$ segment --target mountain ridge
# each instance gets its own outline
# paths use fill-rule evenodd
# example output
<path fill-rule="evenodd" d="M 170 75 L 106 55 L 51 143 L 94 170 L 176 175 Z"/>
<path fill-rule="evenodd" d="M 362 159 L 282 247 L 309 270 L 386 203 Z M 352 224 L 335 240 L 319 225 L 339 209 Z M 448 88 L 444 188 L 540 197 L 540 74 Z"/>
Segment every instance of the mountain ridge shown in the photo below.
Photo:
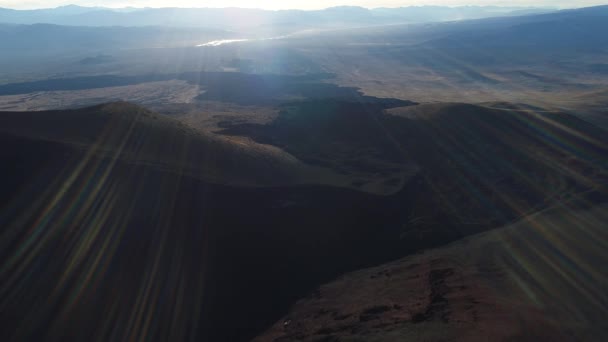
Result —
<path fill-rule="evenodd" d="M 0 11 L 0 22 L 27 24 L 38 23 L 59 23 L 71 25 L 102 26 L 106 25 L 143 26 L 155 24 L 174 26 L 202 26 L 218 28 L 246 28 L 261 25 L 276 24 L 287 21 L 300 24 L 332 25 L 330 21 L 339 22 L 351 26 L 383 23 L 445 21 L 507 15 L 518 15 L 549 11 L 551 10 L 542 8 L 479 6 L 444 7 L 434 6 L 387 8 L 370 9 L 356 6 L 339 6 L 318 10 L 265 10 L 245 8 L 182 8 L 172 7 L 158 8 L 118 9 L 93 7 L 68 6 L 52 9 L 30 10 L 15 10 L 5 9 Z M 251 23 L 243 25 L 221 20 L 229 19 L 230 15 L 246 16 Z M 167 21 L 166 15 L 174 15 L 174 19 Z"/>

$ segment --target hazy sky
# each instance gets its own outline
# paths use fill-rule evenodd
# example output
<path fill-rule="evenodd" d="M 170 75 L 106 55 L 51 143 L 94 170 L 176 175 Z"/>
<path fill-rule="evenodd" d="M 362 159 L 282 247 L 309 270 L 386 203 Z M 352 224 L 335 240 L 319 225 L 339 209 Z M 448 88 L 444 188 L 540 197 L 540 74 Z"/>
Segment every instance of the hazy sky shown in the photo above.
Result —
<path fill-rule="evenodd" d="M 608 3 L 608 0 L 599 1 L 595 0 L 512 0 L 508 1 L 494 0 L 481 1 L 461 0 L 334 0 L 296 0 L 292 1 L 278 0 L 258 0 L 252 1 L 236 0 L 203 1 L 185 0 L 0 0 L 0 7 L 21 9 L 42 8 L 47 8 L 71 4 L 86 6 L 125 7 L 238 7 L 275 9 L 316 9 L 342 5 L 352 5 L 368 7 L 394 7 L 416 5 L 446 5 L 450 6 L 473 5 L 533 6 L 572 7 L 579 7 L 590 6 Z"/>

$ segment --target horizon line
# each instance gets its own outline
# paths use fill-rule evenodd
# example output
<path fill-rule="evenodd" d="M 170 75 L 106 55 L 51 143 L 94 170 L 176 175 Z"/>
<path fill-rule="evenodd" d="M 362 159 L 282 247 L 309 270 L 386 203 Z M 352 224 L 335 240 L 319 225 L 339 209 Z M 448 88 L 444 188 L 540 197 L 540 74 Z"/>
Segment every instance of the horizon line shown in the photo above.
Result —
<path fill-rule="evenodd" d="M 579 6 L 570 6 L 566 7 L 556 6 L 516 6 L 494 5 L 461 5 L 457 6 L 451 5 L 419 5 L 397 6 L 389 6 L 371 7 L 355 5 L 344 5 L 324 7 L 315 9 L 288 8 L 282 9 L 271 9 L 251 7 L 229 6 L 222 7 L 204 6 L 199 7 L 183 6 L 148 6 L 144 7 L 128 6 L 119 7 L 103 6 L 85 6 L 72 4 L 53 7 L 42 7 L 22 9 L 7 7 L 0 7 L 0 9 L 7 9 L 17 11 L 53 10 L 62 8 L 75 7 L 89 9 L 125 10 L 128 9 L 140 10 L 153 9 L 232 9 L 255 10 L 275 12 L 284 11 L 318 11 L 339 8 L 358 8 L 370 10 L 381 9 L 423 8 L 426 7 L 454 8 L 498 8 L 529 9 L 549 9 L 556 10 L 606 6 L 607 5 Z"/>

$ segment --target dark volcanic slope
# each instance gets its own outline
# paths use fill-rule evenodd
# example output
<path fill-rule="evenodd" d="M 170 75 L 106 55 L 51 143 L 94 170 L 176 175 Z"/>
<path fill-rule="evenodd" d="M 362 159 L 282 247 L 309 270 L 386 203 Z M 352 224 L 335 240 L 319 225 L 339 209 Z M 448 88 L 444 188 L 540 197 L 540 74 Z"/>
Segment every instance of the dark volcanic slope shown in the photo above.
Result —
<path fill-rule="evenodd" d="M 259 142 L 276 145 L 304 161 L 330 167 L 339 171 L 351 168 L 390 176 L 390 168 L 378 166 L 384 163 L 416 164 L 421 170 L 419 174 L 429 193 L 418 195 L 412 219 L 421 224 L 436 224 L 443 220 L 468 226 L 470 231 L 500 225 L 570 197 L 603 197 L 607 180 L 608 154 L 607 132 L 574 116 L 521 105 L 497 104 L 490 106 L 463 104 L 438 104 L 411 106 L 384 110 L 380 105 L 348 102 L 341 100 L 313 100 L 285 105 L 278 118 L 269 124 L 231 124 L 222 133 L 232 135 L 245 135 Z"/>
<path fill-rule="evenodd" d="M 564 205 L 531 217 L 509 227 L 478 235 L 436 250 L 432 250 L 391 263 L 349 274 L 321 287 L 312 295 L 299 301 L 286 316 L 255 341 L 420 341 L 598 341 L 607 339 L 608 331 L 604 319 L 608 313 L 608 274 L 604 266 L 608 260 L 606 245 L 608 241 L 608 207 L 604 205 L 588 210 L 576 211 Z"/>
<path fill-rule="evenodd" d="M 527 107 L 514 106 L 503 109 L 464 104 L 438 104 L 390 110 L 385 123 L 410 155 L 421 167 L 425 176 L 439 201 L 435 206 L 442 207 L 463 222 L 504 222 L 571 197 L 594 198 L 605 198 L 608 162 L 608 139 L 607 132 L 574 116 L 562 113 L 531 110 Z"/>
<path fill-rule="evenodd" d="M 185 174 L 208 181 L 223 184 L 259 186 L 268 186 L 307 183 L 307 182 L 322 183 L 325 175 L 322 170 L 314 170 L 279 150 L 242 142 L 234 142 L 197 131 L 179 122 L 127 103 L 115 103 L 76 110 L 36 112 L 3 112 L 0 116 L 0 132 L 27 140 L 56 142 L 90 154 L 120 159 L 131 164 L 153 164 L 157 167 L 179 174 Z M 16 147 L 12 153 L 23 155 Z"/>
<path fill-rule="evenodd" d="M 0 233 L 0 334 L 3 340 L 51 341 L 133 339 L 237 341 L 249 339 L 280 316 L 291 302 L 337 274 L 386 261 L 423 247 L 415 241 L 404 244 L 397 238 L 402 218 L 421 184 L 414 182 L 397 196 L 379 197 L 344 189 L 320 186 L 264 187 L 218 185 L 218 174 L 222 183 L 270 185 L 292 180 L 291 173 L 282 174 L 282 160 L 245 147 L 240 151 L 232 143 L 196 134 L 172 120 L 165 119 L 138 107 L 125 104 L 113 104 L 80 110 L 30 113 L 1 113 L 0 157 L 5 165 L 0 180 L 0 218 L 3 223 Z M 440 244 L 454 237 L 440 233 L 431 245 Z"/>
<path fill-rule="evenodd" d="M 3 131 L 11 131 L 0 135 L 0 157 L 5 165 L 0 180 L 0 261 L 0 335 L 3 340 L 57 341 L 134 339 L 235 341 L 248 339 L 279 316 L 291 302 L 314 286 L 342 272 L 388 259 L 383 242 L 395 236 L 403 203 L 355 192 L 320 186 L 296 187 L 232 187 L 214 184 L 209 176 L 218 174 L 228 181 L 246 179 L 269 185 L 282 177 L 280 162 L 264 164 L 265 154 L 237 150 L 225 141 L 197 135 L 173 121 L 164 119 L 137 107 L 120 103 L 75 111 L 32 113 L 0 113 Z M 200 175 L 190 169 L 194 161 L 200 161 Z"/>
<path fill-rule="evenodd" d="M 74 111 L 31 113 L 0 113 L 0 158 L 5 163 L 0 180 L 0 336 L 7 341 L 121 340 L 126 339 L 236 341 L 249 339 L 277 320 L 296 299 L 341 273 L 393 260 L 418 250 L 441 245 L 477 231 L 489 229 L 534 210 L 567 199 L 579 207 L 605 200 L 605 132 L 567 115 L 460 105 L 423 106 L 394 110 L 392 116 L 373 106 L 349 127 L 348 117 L 339 116 L 346 126 L 338 138 L 344 147 L 358 138 L 384 147 L 385 141 L 362 131 L 372 122 L 402 155 L 419 164 L 422 171 L 393 196 L 375 196 L 347 189 L 317 185 L 294 186 L 292 168 L 298 161 L 274 150 L 274 154 L 203 135 L 137 107 L 120 103 Z M 307 120 L 308 106 L 296 106 L 271 127 L 250 127 L 249 133 L 267 134 L 282 144 L 299 135 L 281 135 L 278 130 L 286 126 L 297 132 L 303 125 L 328 140 L 332 130 L 315 130 L 327 122 L 316 116 Z M 306 150 L 303 144 L 292 150 L 295 155 L 323 153 L 323 143 Z M 312 177 L 304 166 L 296 166 L 303 177 Z M 313 173 L 311 182 L 324 180 Z M 251 187 L 251 183 L 273 187 Z"/>

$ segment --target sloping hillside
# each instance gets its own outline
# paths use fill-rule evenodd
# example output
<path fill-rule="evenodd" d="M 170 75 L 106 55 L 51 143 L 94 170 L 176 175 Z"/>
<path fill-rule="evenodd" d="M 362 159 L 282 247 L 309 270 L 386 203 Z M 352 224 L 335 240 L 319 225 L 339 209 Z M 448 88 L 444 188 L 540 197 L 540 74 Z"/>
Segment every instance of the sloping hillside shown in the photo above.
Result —
<path fill-rule="evenodd" d="M 393 116 L 372 105 L 367 112 L 356 112 L 357 120 L 347 120 L 352 105 L 340 104 L 327 113 L 330 122 L 317 115 L 305 120 L 311 109 L 306 106 L 286 111 L 277 123 L 249 127 L 248 133 L 272 134 L 278 147 L 255 144 L 241 137 L 217 137 L 196 131 L 135 106 L 120 103 L 72 111 L 0 113 L 0 159 L 7 165 L 0 174 L 0 297 L 0 335 L 6 341 L 41 340 L 65 341 L 112 340 L 126 336 L 136 339 L 171 340 L 247 341 L 282 316 L 293 302 L 340 274 L 388 262 L 424 249 L 438 247 L 566 200 L 583 209 L 606 200 L 604 135 L 582 122 L 557 114 L 552 121 L 542 113 L 452 104 L 395 109 Z M 277 148 L 307 130 L 318 133 L 319 141 L 331 141 L 332 129 L 345 149 L 329 146 L 332 153 L 350 153 L 369 142 L 380 153 L 388 143 L 399 152 L 393 162 L 419 165 L 419 171 L 390 196 L 376 196 L 343 187 L 325 186 L 327 170 L 306 166 Z M 322 155 L 326 144 L 300 145 L 289 150 L 295 154 Z M 496 175 L 510 176 L 506 187 Z M 286 126 L 294 135 L 277 134 Z M 372 317 L 386 308 L 370 310 Z M 447 276 L 433 273 L 432 278 Z"/>
<path fill-rule="evenodd" d="M 608 139 L 605 131 L 572 115 L 556 112 L 550 112 L 519 105 L 504 105 L 500 108 L 466 104 L 430 104 L 412 107 L 391 109 L 384 122 L 395 139 L 399 141 L 411 159 L 419 165 L 433 192 L 434 204 L 430 207 L 439 208 L 462 222 L 476 223 L 485 222 L 503 223 L 543 208 L 561 200 L 576 197 L 605 196 L 608 179 Z"/>
<path fill-rule="evenodd" d="M 340 173 L 358 174 L 358 181 L 352 185 L 364 190 L 378 183 L 386 188 L 402 188 L 411 177 L 405 170 L 417 169 L 426 190 L 416 194 L 412 219 L 422 226 L 448 222 L 466 225 L 468 233 L 507 223 L 525 215 L 547 207 L 563 198 L 593 196 L 604 192 L 608 177 L 608 136 L 606 131 L 567 113 L 549 111 L 525 105 L 505 104 L 478 105 L 457 103 L 428 104 L 386 109 L 381 107 L 341 101 L 309 101 L 286 105 L 277 118 L 268 124 L 235 123 L 229 126 L 220 133 L 248 137 L 258 142 L 276 146 L 309 163 L 328 167 Z"/>
<path fill-rule="evenodd" d="M 398 234 L 403 209 L 401 197 L 380 197 L 338 187 L 322 186 L 324 171 L 304 165 L 276 148 L 203 134 L 136 106 L 120 103 L 69 111 L 0 113 L 0 158 L 6 166 L 0 174 L 0 335 L 4 341 L 43 340 L 69 341 L 108 340 L 132 335 L 134 339 L 177 340 L 246 341 L 273 322 L 292 302 L 318 284 L 344 272 L 391 259 L 398 250 L 392 242 Z M 408 199 L 415 186 L 402 194 Z"/>
<path fill-rule="evenodd" d="M 272 322 L 289 304 L 317 284 L 347 270 L 357 269 L 373 260 L 387 260 L 382 251 L 388 231 L 397 225 L 399 208 L 387 203 L 394 201 L 349 190 L 317 185 L 325 181 L 315 171 L 275 148 L 210 136 L 191 130 L 176 121 L 156 115 L 140 107 L 119 103 L 71 111 L 0 113 L 0 158 L 5 166 L 0 173 L 0 323 L 0 334 L 2 341 L 47 340 L 65 341 L 108 340 L 130 336 L 136 339 L 175 340 L 245 341 Z M 364 248 L 370 250 L 356 258 L 346 257 Z M 297 185 L 304 182 L 317 183 L 313 186 Z"/>
<path fill-rule="evenodd" d="M 334 181 L 333 174 L 322 169 L 307 166 L 286 153 L 272 147 L 248 142 L 243 140 L 221 138 L 200 132 L 170 118 L 156 114 L 140 107 L 126 103 L 115 103 L 76 110 L 38 112 L 0 112 L 0 132 L 26 139 L 57 142 L 91 154 L 119 159 L 132 164 L 149 164 L 179 174 L 184 174 L 207 181 L 222 184 L 257 186 L 269 186 L 310 183 L 321 184 Z M 27 153 L 18 151 L 18 144 L 15 153 Z"/>
<path fill-rule="evenodd" d="M 608 232 L 605 223 L 608 218 L 608 207 L 602 206 L 582 211 L 560 206 L 544 213 L 532 216 L 506 228 L 471 237 L 443 248 L 432 250 L 391 263 L 349 274 L 320 287 L 308 297 L 299 301 L 290 311 L 269 330 L 254 341 L 452 341 L 491 341 L 605 340 L 608 334 L 604 319 L 608 313 L 608 273 L 603 267 L 608 261 L 608 254 L 605 247 L 608 240 Z"/>

